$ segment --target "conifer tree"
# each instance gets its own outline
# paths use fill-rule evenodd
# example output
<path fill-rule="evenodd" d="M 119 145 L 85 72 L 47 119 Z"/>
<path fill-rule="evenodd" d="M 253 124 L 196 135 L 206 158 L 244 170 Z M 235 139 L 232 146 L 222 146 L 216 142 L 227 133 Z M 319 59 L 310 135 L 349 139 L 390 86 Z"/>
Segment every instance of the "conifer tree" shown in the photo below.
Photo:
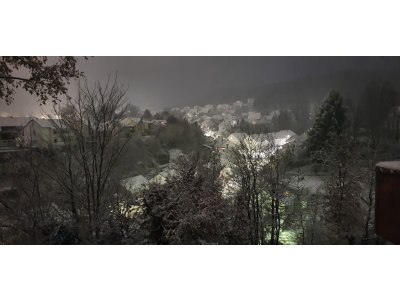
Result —
<path fill-rule="evenodd" d="M 336 137 L 341 135 L 349 126 L 349 122 L 347 114 L 347 110 L 342 97 L 337 91 L 331 91 L 321 107 L 316 117 L 315 123 L 308 133 L 308 138 L 307 145 L 308 151 L 314 154 L 314 157 L 318 157 L 319 154 L 334 144 Z"/>

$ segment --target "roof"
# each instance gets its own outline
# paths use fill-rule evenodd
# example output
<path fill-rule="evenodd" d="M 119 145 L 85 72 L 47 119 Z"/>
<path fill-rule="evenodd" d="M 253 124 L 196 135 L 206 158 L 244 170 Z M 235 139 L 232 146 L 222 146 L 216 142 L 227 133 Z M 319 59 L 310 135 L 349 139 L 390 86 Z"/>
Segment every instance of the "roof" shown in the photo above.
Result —
<path fill-rule="evenodd" d="M 142 120 L 139 118 L 131 117 L 127 117 L 122 120 L 121 121 L 122 126 L 131 127 L 135 126 Z"/>
<path fill-rule="evenodd" d="M 23 127 L 30 121 L 31 117 L 0 117 L 0 127 Z"/>
<path fill-rule="evenodd" d="M 382 171 L 381 172 L 386 170 L 393 173 L 393 172 L 397 172 L 396 173 L 400 172 L 400 161 L 384 161 L 376 164 L 376 168 L 380 170 L 378 171 Z"/>
<path fill-rule="evenodd" d="M 151 183 L 165 184 L 167 180 L 168 177 L 174 176 L 176 175 L 176 171 L 173 169 L 164 169 L 164 170 L 155 176 L 151 179 L 148 181 Z"/>
<path fill-rule="evenodd" d="M 54 123 L 59 123 L 59 120 L 55 119 L 33 119 L 33 121 L 34 121 L 40 125 L 41 127 L 46 128 L 55 128 Z"/>
<path fill-rule="evenodd" d="M 283 130 L 281 131 L 263 134 L 255 134 L 249 135 L 245 133 L 232 133 L 228 138 L 231 142 L 236 143 L 240 141 L 246 140 L 261 143 L 267 142 L 271 139 L 275 140 L 276 143 L 280 144 L 284 144 L 288 142 L 291 138 L 296 136 L 296 135 L 293 131 L 289 130 Z"/>
<path fill-rule="evenodd" d="M 122 185 L 129 191 L 133 193 L 136 192 L 140 189 L 146 184 L 148 183 L 148 181 L 144 176 L 140 175 L 132 177 L 128 178 L 127 178 L 121 181 Z"/>
<path fill-rule="evenodd" d="M 293 131 L 289 130 L 281 130 L 283 131 L 273 132 L 270 134 L 276 139 L 288 139 L 296 135 Z"/>
<path fill-rule="evenodd" d="M 239 132 L 235 132 L 231 134 L 230 134 L 228 138 L 228 139 L 231 138 L 235 138 L 239 140 L 240 140 L 247 136 L 247 134 L 245 133 Z"/>

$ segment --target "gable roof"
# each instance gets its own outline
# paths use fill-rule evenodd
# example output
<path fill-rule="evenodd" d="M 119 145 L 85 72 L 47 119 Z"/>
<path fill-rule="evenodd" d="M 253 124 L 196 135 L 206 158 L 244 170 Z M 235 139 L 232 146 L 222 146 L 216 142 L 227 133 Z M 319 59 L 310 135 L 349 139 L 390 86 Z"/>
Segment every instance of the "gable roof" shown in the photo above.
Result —
<path fill-rule="evenodd" d="M 32 118 L 30 117 L 0 117 L 0 127 L 24 127 Z"/>
<path fill-rule="evenodd" d="M 61 125 L 59 120 L 55 119 L 45 119 L 33 118 L 27 123 L 34 122 L 35 122 L 40 126 L 44 128 L 50 128 L 54 129 L 55 127 L 54 125 L 56 124 Z"/>
<path fill-rule="evenodd" d="M 58 120 L 52 119 L 35 119 L 35 120 L 41 127 L 46 128 L 55 128 L 54 123 L 58 123 Z"/>

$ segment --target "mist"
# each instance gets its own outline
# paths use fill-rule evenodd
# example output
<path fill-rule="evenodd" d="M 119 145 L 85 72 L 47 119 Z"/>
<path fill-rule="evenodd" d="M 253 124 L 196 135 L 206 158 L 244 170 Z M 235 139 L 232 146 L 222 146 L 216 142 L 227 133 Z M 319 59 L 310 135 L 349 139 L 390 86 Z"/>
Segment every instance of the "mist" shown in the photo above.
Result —
<path fill-rule="evenodd" d="M 200 104 L 228 102 L 236 97 L 257 97 L 264 101 L 270 90 L 274 88 L 276 84 L 288 83 L 303 79 L 314 80 L 334 74 L 339 74 L 329 79 L 328 83 L 333 89 L 342 72 L 374 72 L 380 74 L 387 72 L 397 72 L 400 68 L 400 60 L 396 57 L 90 57 L 86 60 L 82 58 L 78 60 L 78 67 L 88 79 L 89 84 L 99 81 L 105 83 L 108 77 L 118 77 L 118 82 L 128 88 L 127 96 L 132 103 L 142 108 L 157 110 L 177 106 L 188 106 Z M 14 104 L 7 106 L 4 102 L 0 103 L 0 112 L 5 112 L 14 115 L 41 115 L 41 108 L 34 97 L 17 89 Z M 72 96 L 76 94 L 77 82 L 72 82 L 69 87 L 69 92 Z"/>

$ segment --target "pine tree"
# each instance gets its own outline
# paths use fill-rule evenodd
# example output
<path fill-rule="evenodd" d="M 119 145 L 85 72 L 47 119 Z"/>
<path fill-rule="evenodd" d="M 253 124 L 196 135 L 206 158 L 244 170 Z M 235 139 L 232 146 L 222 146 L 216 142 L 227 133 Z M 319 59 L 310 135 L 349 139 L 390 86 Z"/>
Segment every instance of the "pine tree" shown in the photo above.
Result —
<path fill-rule="evenodd" d="M 309 152 L 313 153 L 315 158 L 328 147 L 333 145 L 336 137 L 341 135 L 349 126 L 349 122 L 347 114 L 347 109 L 344 103 L 343 99 L 339 93 L 335 91 L 331 91 L 321 107 L 316 117 L 315 123 L 308 133 L 307 147 Z"/>

